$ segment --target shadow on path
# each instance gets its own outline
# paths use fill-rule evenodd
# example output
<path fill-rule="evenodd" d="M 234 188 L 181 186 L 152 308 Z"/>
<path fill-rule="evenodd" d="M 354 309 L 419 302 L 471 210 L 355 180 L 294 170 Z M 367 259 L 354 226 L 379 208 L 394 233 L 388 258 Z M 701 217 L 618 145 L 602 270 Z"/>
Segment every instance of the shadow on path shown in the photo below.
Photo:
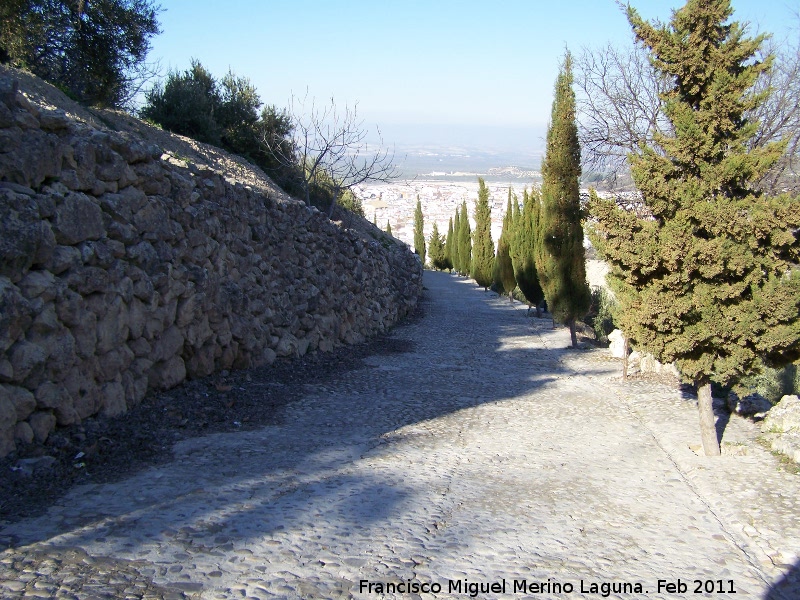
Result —
<path fill-rule="evenodd" d="M 77 487 L 58 503 L 59 522 L 44 517 L 45 525 L 29 528 L 22 523 L 0 532 L 7 542 L 28 544 L 67 532 L 71 544 L 81 545 L 110 535 L 94 530 L 114 528 L 121 537 L 148 521 L 153 529 L 178 517 L 180 502 L 190 502 L 201 491 L 219 490 L 210 505 L 207 497 L 193 509 L 195 518 L 228 512 L 226 507 L 252 497 L 251 508 L 274 502 L 272 490 L 281 489 L 282 496 L 313 497 L 313 502 L 293 501 L 275 522 L 262 521 L 258 527 L 236 527 L 234 520 L 247 520 L 248 509 L 237 508 L 228 525 L 240 535 L 265 535 L 314 510 L 314 503 L 324 502 L 328 492 L 344 485 L 353 488 L 354 518 L 367 523 L 385 519 L 413 496 L 415 491 L 377 481 L 355 481 L 351 474 L 337 473 L 335 468 L 386 442 L 382 436 L 404 427 L 472 407 L 529 394 L 570 373 L 560 360 L 571 349 L 546 342 L 531 350 L 530 336 L 554 336 L 549 319 L 526 318 L 525 311 L 477 289 L 469 281 L 441 273 L 425 272 L 424 317 L 396 328 L 384 341 L 388 351 L 362 358 L 355 371 L 347 370 L 309 385 L 299 381 L 279 389 L 294 401 L 279 408 L 274 425 L 262 430 L 222 433 L 179 442 L 176 462 L 140 472 L 118 483 Z M 309 403 L 299 420 L 293 409 Z M 526 365 L 527 377 L 520 377 L 519 364 Z M 350 509 L 342 506 L 340 510 L 345 517 Z"/>
<path fill-rule="evenodd" d="M 800 561 L 798 561 L 792 567 L 782 578 L 771 587 L 762 600 L 797 600 L 800 596 Z"/>

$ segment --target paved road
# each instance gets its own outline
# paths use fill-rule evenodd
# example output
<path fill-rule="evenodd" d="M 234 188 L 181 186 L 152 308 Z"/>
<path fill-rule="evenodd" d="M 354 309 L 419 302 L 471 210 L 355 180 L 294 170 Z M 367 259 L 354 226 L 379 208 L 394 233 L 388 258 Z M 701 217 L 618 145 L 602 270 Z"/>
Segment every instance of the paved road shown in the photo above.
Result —
<path fill-rule="evenodd" d="M 725 437 L 741 455 L 708 460 L 689 449 L 698 441 L 695 404 L 673 386 L 645 381 L 619 382 L 619 364 L 601 350 L 568 350 L 568 332 L 526 315 L 524 309 L 448 274 L 426 273 L 426 317 L 395 331 L 396 345 L 409 351 L 371 356 L 366 367 L 327 385 L 309 387 L 306 398 L 285 408 L 282 424 L 257 431 L 220 434 L 179 443 L 174 461 L 116 484 L 77 487 L 44 517 L 9 526 L 0 534 L 19 536 L 22 546 L 0 554 L 0 596 L 56 598 L 469 598 L 731 598 L 799 598 L 800 587 L 793 587 L 800 537 L 798 479 L 755 442 L 756 429 L 751 423 L 734 417 L 726 427 Z"/>

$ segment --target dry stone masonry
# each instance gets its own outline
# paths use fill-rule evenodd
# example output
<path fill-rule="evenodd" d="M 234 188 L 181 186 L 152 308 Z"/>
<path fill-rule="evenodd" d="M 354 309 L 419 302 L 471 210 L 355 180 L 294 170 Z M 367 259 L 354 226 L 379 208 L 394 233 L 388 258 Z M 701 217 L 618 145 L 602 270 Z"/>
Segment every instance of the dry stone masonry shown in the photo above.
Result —
<path fill-rule="evenodd" d="M 57 425 L 70 425 L 95 414 L 118 415 L 142 400 L 149 388 L 170 388 L 187 378 L 208 375 L 216 370 L 269 364 L 278 356 L 302 355 L 315 348 L 324 351 L 384 331 L 413 308 L 422 288 L 421 266 L 411 253 L 364 222 L 348 228 L 297 201 L 263 193 L 210 168 L 196 165 L 123 133 L 99 129 L 33 104 L 10 78 L 0 78 L 0 457 L 10 453 L 18 442 L 44 441 Z"/>

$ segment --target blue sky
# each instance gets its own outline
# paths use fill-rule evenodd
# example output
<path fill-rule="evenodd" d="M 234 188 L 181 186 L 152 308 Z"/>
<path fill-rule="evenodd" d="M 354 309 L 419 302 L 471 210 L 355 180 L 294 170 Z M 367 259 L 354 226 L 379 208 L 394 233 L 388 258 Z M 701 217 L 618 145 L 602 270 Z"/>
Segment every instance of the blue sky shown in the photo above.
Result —
<path fill-rule="evenodd" d="M 325 0 L 232 0 L 223 3 L 209 0 L 160 0 L 162 33 L 154 39 L 150 59 L 161 59 L 164 69 L 185 70 L 195 57 L 219 78 L 231 68 L 237 75 L 250 77 L 265 103 L 286 106 L 290 96 L 308 94 L 321 100 L 333 96 L 339 104 L 358 104 L 358 112 L 368 126 L 380 126 L 387 142 L 426 143 L 436 138 L 483 140 L 495 138 L 508 145 L 545 128 L 549 116 L 553 86 L 564 47 L 578 53 L 583 46 L 599 47 L 609 41 L 622 45 L 630 42 L 630 31 L 626 18 L 614 0 L 424 0 Z M 795 14 L 800 12 L 800 0 L 733 0 L 734 18 L 752 23 L 758 30 L 773 32 L 778 39 L 800 31 Z M 645 18 L 667 20 L 682 1 L 655 0 L 631 1 Z"/>

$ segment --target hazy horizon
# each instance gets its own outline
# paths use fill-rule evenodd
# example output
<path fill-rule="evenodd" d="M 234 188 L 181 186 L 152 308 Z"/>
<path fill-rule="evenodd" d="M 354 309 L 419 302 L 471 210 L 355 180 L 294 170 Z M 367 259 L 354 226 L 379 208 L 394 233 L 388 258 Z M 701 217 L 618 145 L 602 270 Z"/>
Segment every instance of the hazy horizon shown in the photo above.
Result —
<path fill-rule="evenodd" d="M 511 127 L 480 125 L 444 124 L 406 124 L 388 124 L 380 129 L 383 146 L 395 154 L 395 163 L 403 179 L 426 176 L 434 172 L 452 173 L 456 172 L 487 175 L 492 168 L 514 167 L 530 170 L 538 170 L 544 150 L 545 127 Z M 370 142 L 375 144 L 378 139 L 374 125 L 371 129 Z M 369 128 L 369 123 L 365 121 L 365 126 Z"/>
<path fill-rule="evenodd" d="M 632 45 L 631 29 L 624 12 L 615 0 L 574 0 L 566 12 L 562 4 L 511 0 L 494 5 L 468 0 L 377 4 L 364 0 L 335 3 L 242 0 L 234 10 L 220 10 L 219 3 L 202 0 L 183 2 L 166 0 L 159 16 L 163 33 L 153 39 L 150 60 L 161 60 L 164 69 L 186 70 L 196 58 L 219 79 L 230 69 L 252 80 L 263 102 L 285 108 L 293 96 L 335 100 L 338 106 L 356 107 L 367 128 L 380 126 L 386 145 L 451 146 L 474 150 L 536 154 L 543 147 L 546 124 L 550 116 L 555 80 L 566 48 L 578 54 L 583 47 L 602 48 L 608 43 L 626 47 Z M 776 42 L 795 34 L 797 23 L 793 8 L 782 1 L 733 0 L 734 19 L 750 22 L 755 30 L 775 33 Z M 684 0 L 632 1 L 644 18 L 668 20 L 672 10 L 682 5 Z"/>

